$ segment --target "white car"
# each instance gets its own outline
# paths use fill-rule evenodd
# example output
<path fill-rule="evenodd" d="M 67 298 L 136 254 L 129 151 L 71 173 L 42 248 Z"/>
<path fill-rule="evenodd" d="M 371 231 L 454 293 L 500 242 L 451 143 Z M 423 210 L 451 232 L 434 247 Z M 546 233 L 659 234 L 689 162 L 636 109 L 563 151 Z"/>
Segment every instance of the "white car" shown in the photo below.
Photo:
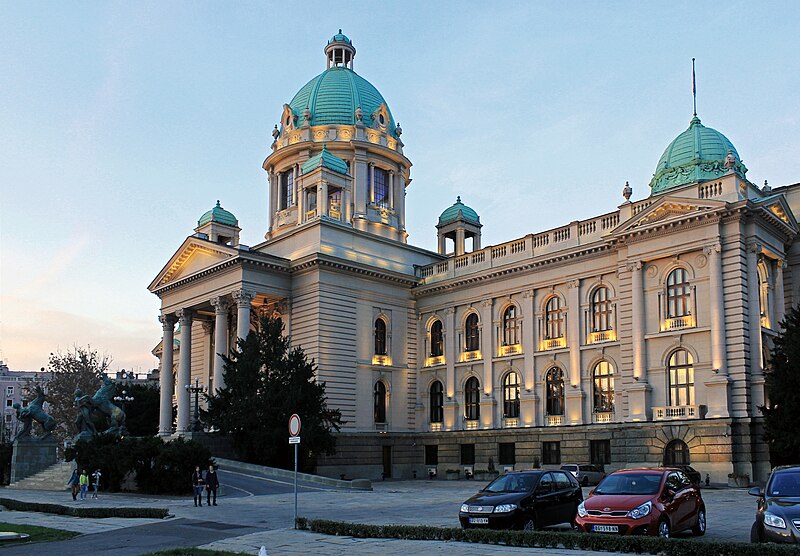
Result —
<path fill-rule="evenodd" d="M 584 464 L 566 464 L 561 466 L 560 470 L 568 471 L 575 477 L 582 486 L 587 486 L 590 484 L 598 484 L 606 475 L 599 466 Z"/>

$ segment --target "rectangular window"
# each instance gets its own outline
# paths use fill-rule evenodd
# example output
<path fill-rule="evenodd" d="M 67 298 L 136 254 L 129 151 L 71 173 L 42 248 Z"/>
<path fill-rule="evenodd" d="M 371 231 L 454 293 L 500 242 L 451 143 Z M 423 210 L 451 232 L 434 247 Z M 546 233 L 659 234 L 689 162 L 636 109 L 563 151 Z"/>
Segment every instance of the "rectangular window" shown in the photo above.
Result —
<path fill-rule="evenodd" d="M 10 414 L 6 414 L 5 416 L 5 420 L 8 424 L 9 423 L 12 421 L 12 415 Z"/>
<path fill-rule="evenodd" d="M 515 458 L 515 443 L 499 443 L 498 457 L 498 461 L 500 465 L 513 465 L 516 463 Z"/>
<path fill-rule="evenodd" d="M 289 170 L 280 174 L 280 208 L 281 210 L 289 208 L 293 202 L 293 191 L 294 187 L 293 178 L 293 170 Z"/>
<path fill-rule="evenodd" d="M 438 445 L 425 445 L 425 465 L 432 466 L 438 465 Z"/>
<path fill-rule="evenodd" d="M 590 462 L 595 465 L 603 465 L 610 464 L 611 460 L 610 453 L 610 440 L 606 439 L 602 440 L 590 440 Z"/>
<path fill-rule="evenodd" d="M 11 399 L 7 399 L 6 402 L 6 407 L 12 407 L 13 403 L 13 400 Z"/>
<path fill-rule="evenodd" d="M 542 443 L 542 463 L 553 465 L 561 463 L 560 446 L 560 441 L 546 441 Z"/>
<path fill-rule="evenodd" d="M 460 444 L 461 454 L 461 465 L 474 465 L 475 461 L 475 444 Z"/>
<path fill-rule="evenodd" d="M 14 387 L 12 386 L 7 386 L 6 389 L 6 396 L 8 397 L 13 396 L 14 392 Z"/>
<path fill-rule="evenodd" d="M 388 172 L 383 169 L 375 167 L 374 170 L 374 182 L 373 186 L 374 202 L 375 205 L 382 208 L 389 208 L 389 185 Z"/>

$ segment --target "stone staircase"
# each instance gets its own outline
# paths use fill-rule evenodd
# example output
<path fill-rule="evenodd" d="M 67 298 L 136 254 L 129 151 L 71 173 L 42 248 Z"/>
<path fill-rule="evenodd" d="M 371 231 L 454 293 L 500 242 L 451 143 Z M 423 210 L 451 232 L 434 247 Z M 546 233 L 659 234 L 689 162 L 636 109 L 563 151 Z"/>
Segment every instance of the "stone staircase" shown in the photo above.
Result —
<path fill-rule="evenodd" d="M 70 490 L 66 484 L 70 477 L 74 466 L 74 462 L 59 462 L 44 470 L 36 474 L 11 484 L 5 488 L 14 489 L 46 490 L 57 491 Z"/>

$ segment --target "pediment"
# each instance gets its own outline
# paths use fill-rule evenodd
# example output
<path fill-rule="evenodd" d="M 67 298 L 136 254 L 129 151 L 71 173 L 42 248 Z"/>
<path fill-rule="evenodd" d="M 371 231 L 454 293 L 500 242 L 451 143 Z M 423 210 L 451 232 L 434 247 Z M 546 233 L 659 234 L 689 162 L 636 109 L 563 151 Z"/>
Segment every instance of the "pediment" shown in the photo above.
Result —
<path fill-rule="evenodd" d="M 230 247 L 194 237 L 189 237 L 182 245 L 149 286 L 151 291 L 162 286 L 216 265 L 237 255 L 238 251 Z"/>
<path fill-rule="evenodd" d="M 770 213 L 794 230 L 797 231 L 798 225 L 792 211 L 783 195 L 772 195 L 755 203 Z"/>
<path fill-rule="evenodd" d="M 725 207 L 726 203 L 722 201 L 704 200 L 676 197 L 663 197 L 620 225 L 615 232 L 615 235 L 651 228 L 658 227 L 666 223 L 676 222 Z"/>

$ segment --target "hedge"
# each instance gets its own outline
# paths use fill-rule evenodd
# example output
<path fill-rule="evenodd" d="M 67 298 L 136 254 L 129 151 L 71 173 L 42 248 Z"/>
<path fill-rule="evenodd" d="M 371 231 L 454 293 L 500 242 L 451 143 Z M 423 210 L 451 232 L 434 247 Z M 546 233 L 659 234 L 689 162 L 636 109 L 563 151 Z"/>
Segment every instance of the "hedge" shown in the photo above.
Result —
<path fill-rule="evenodd" d="M 74 507 L 55 504 L 22 501 L 6 498 L 0 498 L 0 505 L 11 511 L 29 511 L 77 517 L 96 518 L 149 518 L 162 519 L 168 516 L 168 510 L 164 508 L 98 507 Z"/>
<path fill-rule="evenodd" d="M 440 528 L 430 526 L 370 525 L 322 520 L 310 520 L 300 517 L 297 521 L 297 528 L 323 534 L 361 538 L 378 538 L 466 542 L 532 548 L 561 548 L 588 551 L 602 551 L 672 556 L 764 556 L 799 555 L 797 547 L 789 545 L 757 544 L 679 539 L 663 539 L 658 537 L 609 535 L 551 531 L 513 531 L 481 529 Z"/>

